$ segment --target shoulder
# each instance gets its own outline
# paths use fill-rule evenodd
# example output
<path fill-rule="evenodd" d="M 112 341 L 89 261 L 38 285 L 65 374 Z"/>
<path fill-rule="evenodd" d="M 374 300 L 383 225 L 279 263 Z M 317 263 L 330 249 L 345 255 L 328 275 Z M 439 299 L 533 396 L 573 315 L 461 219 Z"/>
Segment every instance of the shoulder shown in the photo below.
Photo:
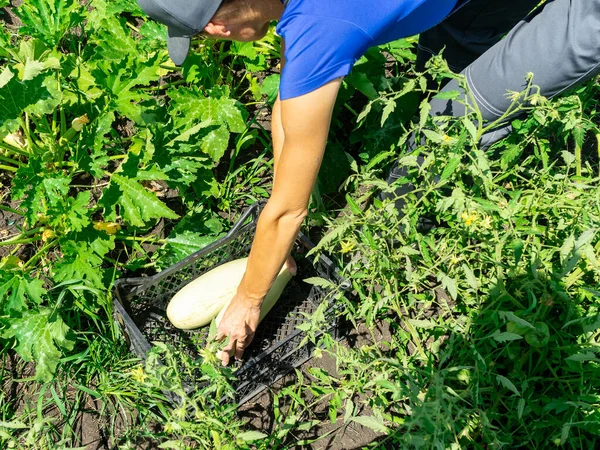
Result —
<path fill-rule="evenodd" d="M 313 91 L 334 79 L 348 74 L 357 60 L 372 45 L 373 40 L 350 15 L 341 13 L 338 2 L 327 1 L 321 2 L 291 0 L 277 28 L 277 33 L 285 39 L 285 64 L 280 85 L 280 94 L 282 99 L 293 98 Z"/>

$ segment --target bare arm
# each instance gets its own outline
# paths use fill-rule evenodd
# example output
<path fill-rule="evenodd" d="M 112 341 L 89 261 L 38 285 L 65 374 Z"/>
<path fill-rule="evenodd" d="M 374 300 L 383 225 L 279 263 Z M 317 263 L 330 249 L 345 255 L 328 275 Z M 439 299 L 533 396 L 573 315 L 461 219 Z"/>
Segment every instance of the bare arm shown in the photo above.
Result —
<path fill-rule="evenodd" d="M 271 127 L 273 151 L 274 163 L 274 174 L 277 174 L 277 167 L 285 138 L 281 115 L 281 105 L 280 96 L 278 95 L 273 106 L 272 114 Z M 281 47 L 281 58 L 280 67 L 282 72 L 285 65 L 285 42 L 282 38 Z"/>
<path fill-rule="evenodd" d="M 227 310 L 219 327 L 219 337 L 230 336 L 229 343 L 222 353 L 223 362 L 227 364 L 232 353 L 239 357 L 252 339 L 257 326 L 260 306 L 290 252 L 301 224 L 307 213 L 309 200 L 323 157 L 333 108 L 341 82 L 338 78 L 310 94 L 280 102 L 281 112 L 281 121 L 284 138 L 275 176 L 272 195 L 259 218 L 246 272 L 235 296 Z"/>

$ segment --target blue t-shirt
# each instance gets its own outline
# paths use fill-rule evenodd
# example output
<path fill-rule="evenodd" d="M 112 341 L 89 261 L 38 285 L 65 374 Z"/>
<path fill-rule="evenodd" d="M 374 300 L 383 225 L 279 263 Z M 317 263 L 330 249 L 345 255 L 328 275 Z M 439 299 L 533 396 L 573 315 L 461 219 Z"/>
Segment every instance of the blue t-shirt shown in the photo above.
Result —
<path fill-rule="evenodd" d="M 456 6 L 458 0 L 289 0 L 277 28 L 277 33 L 285 39 L 286 47 L 285 52 L 286 64 L 282 73 L 280 84 L 280 98 L 283 100 L 300 96 L 316 90 L 335 78 L 348 75 L 356 61 L 365 53 L 368 48 L 420 33 L 440 23 Z"/>

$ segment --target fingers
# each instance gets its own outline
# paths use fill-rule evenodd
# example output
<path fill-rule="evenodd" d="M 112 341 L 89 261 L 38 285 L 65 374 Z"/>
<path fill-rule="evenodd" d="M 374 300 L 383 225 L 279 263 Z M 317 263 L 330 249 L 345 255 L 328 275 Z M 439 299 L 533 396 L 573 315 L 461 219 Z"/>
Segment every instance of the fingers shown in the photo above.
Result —
<path fill-rule="evenodd" d="M 228 344 L 225 346 L 221 352 L 220 358 L 222 362 L 222 365 L 225 366 L 229 365 L 232 354 L 234 353 L 237 346 L 237 344 L 236 340 L 231 337 L 230 338 Z"/>
<path fill-rule="evenodd" d="M 238 340 L 236 344 L 235 356 L 236 360 L 241 360 L 243 356 L 243 354 L 245 350 L 252 341 L 254 336 L 253 332 L 252 334 L 248 334 L 245 338 L 241 339 Z"/>
<path fill-rule="evenodd" d="M 218 331 L 215 337 L 215 341 L 220 342 L 224 340 L 226 337 L 228 335 L 222 332 Z"/>
<path fill-rule="evenodd" d="M 236 339 L 230 336 L 229 342 L 217 356 L 222 362 L 222 366 L 227 366 L 231 361 L 232 356 L 234 356 L 236 360 L 241 360 L 243 356 L 244 352 L 253 339 L 255 333 L 251 333 L 246 336 L 238 338 Z M 217 340 L 219 340 L 217 336 Z"/>

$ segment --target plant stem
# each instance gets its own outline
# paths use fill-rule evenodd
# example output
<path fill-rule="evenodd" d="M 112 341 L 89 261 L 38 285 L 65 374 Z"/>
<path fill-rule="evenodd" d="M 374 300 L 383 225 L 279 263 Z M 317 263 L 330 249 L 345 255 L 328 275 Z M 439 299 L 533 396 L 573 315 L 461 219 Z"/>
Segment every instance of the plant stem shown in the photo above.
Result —
<path fill-rule="evenodd" d="M 596 134 L 597 144 L 597 151 L 599 159 L 600 159 L 600 133 L 598 133 Z M 599 170 L 599 177 L 600 175 L 600 168 Z"/>
<path fill-rule="evenodd" d="M 23 238 L 30 235 L 39 233 L 39 232 L 45 228 L 46 227 L 38 227 L 21 233 L 13 237 L 0 242 L 0 244 L 4 244 L 18 242 Z"/>
<path fill-rule="evenodd" d="M 0 242 L 0 246 L 7 246 L 24 244 L 39 241 L 43 238 L 40 235 L 40 237 L 18 240 L 13 241 L 11 240 Z"/>
<path fill-rule="evenodd" d="M 0 170 L 6 170 L 14 173 L 15 172 L 19 169 L 13 167 L 4 165 L 0 165 Z"/>
<path fill-rule="evenodd" d="M 3 161 L 7 163 L 15 165 L 19 167 L 21 167 L 24 165 L 20 161 L 14 160 L 13 159 L 1 156 L 0 157 L 0 161 Z"/>
<path fill-rule="evenodd" d="M 22 269 L 24 270 L 30 266 L 31 264 L 41 257 L 42 257 L 46 250 L 56 244 L 57 240 L 58 239 L 52 239 L 54 240 L 50 241 L 36 252 L 37 253 L 31 257 L 24 265 Z M 41 240 L 41 237 L 37 238 L 33 239 L 35 240 Z"/>
<path fill-rule="evenodd" d="M 22 216 L 25 214 L 7 206 L 0 205 L 0 210 L 1 210 L 13 213 L 14 214 Z"/>
<path fill-rule="evenodd" d="M 116 241 L 117 240 L 126 241 L 136 241 L 140 242 L 157 243 L 163 244 L 167 243 L 167 240 L 163 239 L 153 239 L 150 237 L 146 237 L 124 236 L 115 236 Z"/>
<path fill-rule="evenodd" d="M 4 143 L 4 142 L 0 141 L 0 148 L 7 151 L 23 156 L 29 157 L 31 156 L 29 152 L 19 149 L 10 145 Z"/>
<path fill-rule="evenodd" d="M 582 150 L 580 145 L 576 143 L 575 148 L 576 169 L 576 174 L 579 178 L 580 177 L 582 173 Z"/>

